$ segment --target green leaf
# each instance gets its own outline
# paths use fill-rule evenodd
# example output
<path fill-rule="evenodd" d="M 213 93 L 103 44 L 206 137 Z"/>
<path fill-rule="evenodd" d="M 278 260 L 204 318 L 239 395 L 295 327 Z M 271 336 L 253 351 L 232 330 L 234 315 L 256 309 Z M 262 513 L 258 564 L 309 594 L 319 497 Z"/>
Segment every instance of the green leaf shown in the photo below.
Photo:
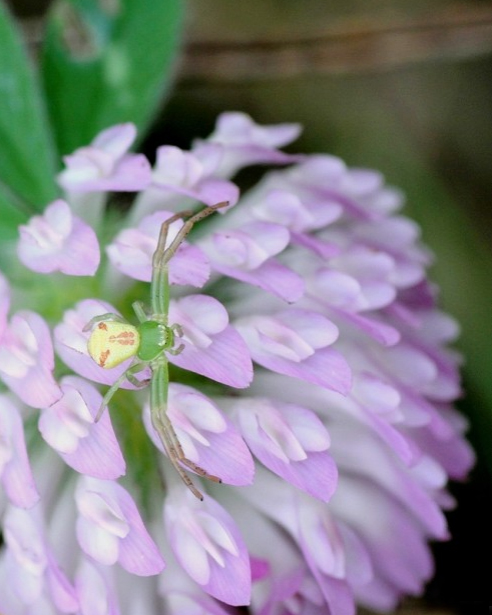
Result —
<path fill-rule="evenodd" d="M 37 81 L 37 77 L 29 63 L 20 35 L 4 4 L 0 3 L 0 182 L 10 193 L 9 204 L 13 201 L 27 211 L 42 210 L 45 204 L 56 197 L 57 192 L 54 180 L 55 164 L 55 155 L 41 95 Z M 5 204 L 3 198 L 0 202 L 0 213 L 2 226 L 4 221 L 3 205 Z"/>
<path fill-rule="evenodd" d="M 168 84 L 177 49 L 179 28 L 181 20 L 181 0 L 57 0 L 50 15 L 43 55 L 43 77 L 59 150 L 64 154 L 90 142 L 99 131 L 111 125 L 123 122 L 135 122 L 141 136 L 152 120 Z"/>

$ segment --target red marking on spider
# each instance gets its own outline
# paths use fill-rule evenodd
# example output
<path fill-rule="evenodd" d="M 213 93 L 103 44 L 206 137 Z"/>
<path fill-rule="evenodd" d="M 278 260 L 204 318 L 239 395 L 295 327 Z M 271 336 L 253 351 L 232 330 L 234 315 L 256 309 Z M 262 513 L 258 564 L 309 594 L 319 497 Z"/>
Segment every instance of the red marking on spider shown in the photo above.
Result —
<path fill-rule="evenodd" d="M 115 335 L 111 335 L 108 339 L 108 343 L 115 343 L 121 345 L 127 345 L 131 346 L 135 345 L 135 336 L 134 332 L 130 331 L 125 331 Z"/>
<path fill-rule="evenodd" d="M 110 350 L 107 350 L 100 353 L 98 364 L 102 367 L 104 367 L 107 360 L 110 355 Z"/>

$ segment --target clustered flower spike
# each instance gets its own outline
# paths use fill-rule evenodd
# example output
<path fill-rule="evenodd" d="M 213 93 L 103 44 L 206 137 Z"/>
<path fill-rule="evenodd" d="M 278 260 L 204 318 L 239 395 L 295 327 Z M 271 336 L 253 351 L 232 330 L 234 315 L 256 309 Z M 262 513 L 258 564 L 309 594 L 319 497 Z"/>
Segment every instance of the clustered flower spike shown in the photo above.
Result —
<path fill-rule="evenodd" d="M 127 153 L 137 133 L 131 124 L 112 127 L 65 159 L 66 167 L 58 178 L 65 195 L 19 229 L 17 266 L 30 281 L 29 294 L 0 273 L 0 509 L 3 544 L 0 551 L 0 612 L 4 615 L 72 613 L 78 615 L 187 615 L 233 615 L 246 605 L 252 615 L 354 615 L 357 604 L 389 612 L 405 594 L 420 594 L 433 571 L 428 541 L 449 538 L 443 511 L 455 504 L 446 489 L 448 479 L 464 479 L 474 460 L 463 434 L 467 423 L 451 406 L 460 393 L 458 355 L 448 346 L 457 336 L 457 324 L 437 308 L 435 287 L 425 278 L 431 255 L 420 243 L 418 227 L 399 213 L 404 199 L 374 171 L 347 168 L 341 160 L 327 155 L 299 156 L 280 151 L 300 133 L 298 125 L 259 126 L 243 113 L 224 113 L 211 137 L 195 142 L 189 152 L 170 145 L 158 148 L 154 170 L 144 156 Z M 159 295 L 167 314 L 158 316 L 177 339 L 163 351 L 171 379 L 159 396 L 188 466 L 182 468 L 198 489 L 192 494 L 166 457 L 169 447 L 157 431 L 147 383 L 155 376 L 153 364 L 125 379 L 135 354 L 107 370 L 87 350 L 92 324 L 130 316 L 132 301 L 139 300 L 135 312 L 145 318 L 150 307 L 149 282 L 155 283 L 155 254 L 162 224 L 168 225 L 167 247 L 174 241 L 194 210 L 224 202 L 229 203 L 194 227 L 168 261 L 169 294 Z M 111 193 L 135 191 L 134 203 L 116 232 L 100 213 Z M 233 176 L 244 167 L 260 164 L 269 167 L 258 184 L 241 196 Z M 54 276 L 49 307 L 43 296 L 47 276 Z M 106 387 L 124 388 L 112 397 L 103 415 Z M 222 484 L 199 477 L 199 468 Z M 114 237 L 101 248 L 96 237 Z"/>

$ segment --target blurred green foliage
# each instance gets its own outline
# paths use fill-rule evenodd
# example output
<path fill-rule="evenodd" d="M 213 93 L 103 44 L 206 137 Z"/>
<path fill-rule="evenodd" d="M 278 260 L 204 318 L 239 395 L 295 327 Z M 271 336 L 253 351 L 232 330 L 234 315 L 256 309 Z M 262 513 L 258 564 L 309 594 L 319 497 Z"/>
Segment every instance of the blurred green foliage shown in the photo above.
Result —
<path fill-rule="evenodd" d="M 151 0 L 58 0 L 53 3 L 47 19 L 40 69 L 29 61 L 25 43 L 7 9 L 0 2 L 0 128 L 0 240 L 13 239 L 17 234 L 17 226 L 57 196 L 55 177 L 61 155 L 90 142 L 100 130 L 120 122 L 134 122 L 142 135 L 154 117 L 169 84 L 178 49 L 181 20 L 181 0 L 167 0 L 159 2 Z"/>
<path fill-rule="evenodd" d="M 9 233 L 23 214 L 33 213 L 56 195 L 53 176 L 55 168 L 53 147 L 46 117 L 44 103 L 35 72 L 28 63 L 27 54 L 22 41 L 4 6 L 0 3 L 0 98 L 2 102 L 0 106 L 0 209 L 2 224 L 2 236 Z"/>
<path fill-rule="evenodd" d="M 60 153 L 66 154 L 91 141 L 98 132 L 113 124 L 130 121 L 136 124 L 139 134 L 143 134 L 154 117 L 169 83 L 169 78 L 176 55 L 181 19 L 181 0 L 114 0 L 110 2 L 98 2 L 94 0 L 60 0 L 55 2 L 50 13 L 43 50 L 42 72 L 46 97 L 56 140 Z"/>

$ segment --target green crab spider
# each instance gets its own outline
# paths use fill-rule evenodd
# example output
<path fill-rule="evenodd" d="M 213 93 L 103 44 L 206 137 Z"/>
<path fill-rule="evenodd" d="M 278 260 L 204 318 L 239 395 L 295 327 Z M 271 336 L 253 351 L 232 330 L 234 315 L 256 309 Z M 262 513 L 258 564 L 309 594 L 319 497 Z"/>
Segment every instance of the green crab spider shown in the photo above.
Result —
<path fill-rule="evenodd" d="M 205 208 L 194 215 L 190 212 L 177 213 L 162 223 L 157 247 L 152 259 L 151 296 L 151 312 L 147 313 L 141 302 L 135 302 L 132 306 L 139 323 L 136 327 L 116 314 L 108 313 L 94 317 L 84 328 L 84 332 L 92 329 L 88 344 L 89 354 L 99 366 L 109 369 L 132 357 L 133 362 L 108 390 L 104 396 L 95 421 L 99 420 L 113 396 L 126 379 L 137 388 L 149 385 L 149 380 L 139 381 L 135 375 L 149 366 L 151 372 L 150 383 L 150 397 L 151 421 L 172 464 L 185 484 L 198 499 L 203 500 L 203 496 L 193 483 L 183 466 L 201 476 L 217 483 L 222 482 L 220 478 L 212 475 L 186 457 L 167 412 L 169 376 L 167 353 L 177 355 L 184 349 L 184 344 L 175 345 L 183 333 L 179 324 L 168 324 L 170 289 L 167 265 L 185 238 L 196 223 L 229 204 L 228 202 L 221 202 Z M 178 219 L 185 219 L 184 224 L 168 247 L 166 243 L 170 225 Z"/>

